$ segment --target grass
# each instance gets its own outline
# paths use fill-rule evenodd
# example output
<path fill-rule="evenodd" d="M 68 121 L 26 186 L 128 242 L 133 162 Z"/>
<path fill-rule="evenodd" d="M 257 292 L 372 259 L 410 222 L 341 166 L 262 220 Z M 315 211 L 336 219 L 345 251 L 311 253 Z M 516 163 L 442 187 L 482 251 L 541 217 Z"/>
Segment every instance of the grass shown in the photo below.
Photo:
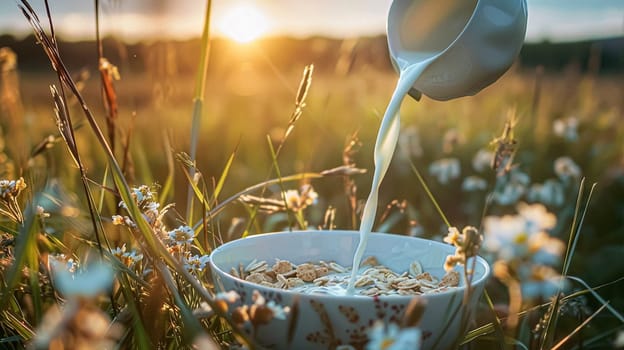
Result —
<path fill-rule="evenodd" d="M 2 199 L 14 215 L 2 215 L 0 345 L 20 349 L 35 339 L 35 346 L 56 348 L 59 342 L 112 342 L 122 348 L 189 347 L 192 342 L 224 347 L 238 342 L 252 346 L 254 341 L 238 330 L 237 322 L 214 292 L 206 269 L 188 268 L 194 256 L 205 256 L 222 242 L 247 235 L 305 226 L 357 229 L 357 210 L 366 196 L 372 170 L 372 149 L 379 122 L 397 78 L 394 72 L 364 67 L 341 72 L 321 66 L 304 74 L 305 93 L 297 89 L 303 68 L 310 64 L 303 56 L 300 69 L 272 66 L 270 57 L 241 63 L 237 69 L 201 78 L 206 70 L 201 64 L 196 75 L 148 70 L 143 74 L 127 73 L 120 67 L 121 81 L 112 81 L 119 112 L 112 127 L 117 137 L 114 152 L 109 143 L 112 138 L 100 130 L 112 105 L 111 94 L 103 102 L 100 80 L 76 78 L 76 72 L 64 69 L 53 39 L 39 30 L 40 40 L 59 71 L 58 75 L 21 72 L 4 61 L 0 84 L 3 176 L 9 180 L 24 177 L 27 188 L 9 191 Z M 557 178 L 553 163 L 563 155 L 572 158 L 589 182 L 599 182 L 589 203 L 578 176 L 564 183 L 563 203 L 547 205 L 559 223 L 549 233 L 570 243 L 560 273 L 570 276 L 570 285 L 549 309 L 549 300 L 524 300 L 518 313 L 518 327 L 505 328 L 509 313 L 492 314 L 513 301 L 505 284 L 493 279 L 488 288 L 489 306 L 485 305 L 463 346 L 478 348 L 575 348 L 611 346 L 622 325 L 624 301 L 619 293 L 624 266 L 615 259 L 621 250 L 624 181 L 621 76 L 588 75 L 578 71 L 539 73 L 517 65 L 497 83 L 476 96 L 442 103 L 429 100 L 405 102 L 401 111 L 405 138 L 381 188 L 379 230 L 441 239 L 448 224 L 481 226 L 483 215 L 511 214 L 517 202 L 530 200 L 525 194 L 509 204 L 489 200 L 508 177 L 472 168 L 473 156 L 501 134 L 508 113 L 518 117 L 513 136 L 518 141 L 513 159 L 517 169 L 531 177 L 527 186 Z M 52 266 L 57 259 L 68 265 L 71 258 L 83 267 L 103 261 L 119 272 L 113 289 L 85 297 L 66 292 L 72 288 L 57 280 Z M 319 195 L 317 203 L 293 214 L 283 196 L 285 190 L 310 182 Z M 445 158 L 458 158 L 462 173 L 443 184 L 428 169 L 433 162 Z M 285 200 L 284 208 L 269 213 L 261 211 L 252 202 L 238 201 L 242 193 Z M 567 139 L 554 133 L 553 122 L 575 115 L 579 123 L 576 139 Z M 167 235 L 178 225 L 189 225 L 196 235 L 192 244 L 171 243 Z M 77 321 L 86 316 L 105 322 L 106 327 L 89 331 L 106 336 L 87 338 Z M 462 180 L 473 174 L 485 178 L 488 191 L 462 191 Z M 262 58 L 262 45 L 241 48 L 238 54 Z M 140 260 L 113 251 L 125 245 L 143 255 Z M 322 172 L 345 165 L 368 169 L 368 176 L 348 168 Z M 74 312 L 69 308 L 55 318 L 56 305 L 76 305 Z M 117 214 L 126 222 L 113 226 Z M 186 205 L 189 192 L 195 204 Z M 335 215 L 328 225 L 326 213 Z M 51 97 L 49 84 L 57 86 Z"/>

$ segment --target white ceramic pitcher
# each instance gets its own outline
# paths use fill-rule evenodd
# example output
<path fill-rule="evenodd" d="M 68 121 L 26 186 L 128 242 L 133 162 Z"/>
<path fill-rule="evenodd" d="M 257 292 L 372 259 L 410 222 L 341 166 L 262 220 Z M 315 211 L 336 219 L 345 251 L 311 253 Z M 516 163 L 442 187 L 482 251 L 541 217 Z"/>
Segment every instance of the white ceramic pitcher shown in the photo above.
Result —
<path fill-rule="evenodd" d="M 419 100 L 422 93 L 433 99 L 444 100 L 475 94 L 498 79 L 512 64 L 519 52 L 525 38 L 527 19 L 527 9 L 526 0 L 393 0 L 388 16 L 387 33 L 390 57 L 395 69 L 400 72 L 410 65 L 429 59 L 434 59 L 415 82 L 409 94 Z"/>

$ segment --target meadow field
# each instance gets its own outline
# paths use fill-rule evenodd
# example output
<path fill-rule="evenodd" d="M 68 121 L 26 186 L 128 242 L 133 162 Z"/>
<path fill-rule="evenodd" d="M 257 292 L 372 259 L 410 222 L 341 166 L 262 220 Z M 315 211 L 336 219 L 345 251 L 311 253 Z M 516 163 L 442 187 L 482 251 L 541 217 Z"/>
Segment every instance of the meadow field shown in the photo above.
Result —
<path fill-rule="evenodd" d="M 247 45 L 215 43 L 208 64 L 200 123 L 193 125 L 200 49 L 181 42 L 146 44 L 140 51 L 120 45 L 107 45 L 103 53 L 115 68 L 98 72 L 95 45 L 87 52 L 61 45 L 60 58 L 71 56 L 67 68 L 83 101 L 79 101 L 64 79 L 64 91 L 50 95 L 50 85 L 62 88 L 46 56 L 33 59 L 8 45 L 0 56 L 0 143 L 2 200 L 0 274 L 2 279 L 0 347 L 17 349 L 25 347 L 62 349 L 62 344 L 117 344 L 118 348 L 191 348 L 191 343 L 224 348 L 249 341 L 218 307 L 204 258 L 220 243 L 249 235 L 293 229 L 358 229 L 360 210 L 369 191 L 373 166 L 373 148 L 379 123 L 398 78 L 388 63 L 383 42 L 314 38 L 306 41 L 309 52 L 302 53 L 291 39 L 257 41 Z M 557 218 L 548 228 L 549 235 L 570 247 L 558 253 L 551 267 L 558 275 L 572 276 L 560 294 L 552 293 L 553 278 L 529 276 L 527 283 L 551 285 L 523 297 L 521 310 L 510 310 L 509 284 L 494 277 L 487 288 L 494 305 L 484 307 L 466 348 L 550 348 L 566 337 L 560 348 L 592 349 L 622 346 L 624 300 L 621 295 L 624 262 L 620 258 L 624 245 L 624 72 L 601 70 L 600 64 L 572 61 L 557 68 L 529 67 L 519 60 L 500 80 L 477 95 L 444 102 L 406 98 L 401 109 L 402 127 L 399 145 L 382 188 L 376 231 L 442 240 L 448 233 L 447 224 L 428 195 L 429 190 L 452 227 L 474 226 L 487 232 L 484 219 L 516 214 L 519 203 L 539 206 Z M 119 273 L 112 293 L 89 300 L 89 292 L 80 292 L 77 307 L 106 325 L 85 336 L 71 320 L 80 313 L 67 314 L 55 305 L 71 305 L 72 296 L 52 272 L 53 260 L 79 270 L 100 255 Z M 295 209 L 284 203 L 283 191 L 296 190 L 304 201 L 304 185 L 311 185 L 315 195 Z M 195 229 L 183 249 L 166 239 L 176 226 Z M 83 102 L 99 125 L 119 165 L 118 173 L 83 107 Z M 274 182 L 240 194 L 250 187 L 276 178 L 305 173 L 314 175 L 300 181 Z M 150 231 L 163 233 L 164 252 L 147 237 Z M 205 317 L 188 315 L 208 301 L 213 309 Z M 189 157 L 193 128 L 199 137 L 195 159 Z M 504 327 L 511 312 L 520 312 L 520 324 Z M 193 289 L 191 274 L 206 288 L 206 296 Z M 184 274 L 173 261 L 197 263 Z M 188 207 L 188 184 L 195 183 L 193 207 Z M 152 290 L 158 283 L 167 285 L 169 292 L 159 294 Z M 102 84 L 112 83 L 113 95 L 103 93 Z M 559 320 L 558 327 L 549 326 L 553 317 Z M 314 66 L 304 80 L 304 68 Z M 197 343 L 206 333 L 211 339 Z"/>

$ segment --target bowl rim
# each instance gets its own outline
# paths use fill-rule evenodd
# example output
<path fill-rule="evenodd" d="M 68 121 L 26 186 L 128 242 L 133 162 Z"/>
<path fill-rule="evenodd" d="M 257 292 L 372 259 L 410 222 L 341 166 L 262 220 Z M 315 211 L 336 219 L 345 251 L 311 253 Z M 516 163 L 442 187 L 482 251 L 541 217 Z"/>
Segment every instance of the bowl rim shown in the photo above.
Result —
<path fill-rule="evenodd" d="M 250 289 L 256 289 L 260 291 L 278 292 L 292 297 L 321 299 L 344 300 L 355 300 L 368 301 L 376 299 L 387 301 L 397 301 L 410 300 L 415 297 L 421 297 L 428 299 L 446 298 L 450 295 L 461 293 L 463 295 L 465 289 L 465 285 L 460 286 L 444 291 L 433 293 L 417 295 L 385 295 L 369 296 L 356 294 L 350 295 L 311 294 L 296 292 L 286 289 L 281 289 L 262 285 L 250 282 L 232 275 L 220 267 L 214 260 L 215 256 L 223 253 L 233 246 L 235 246 L 244 240 L 260 240 L 269 238 L 273 236 L 282 235 L 302 236 L 318 234 L 323 235 L 328 234 L 351 235 L 355 235 L 359 236 L 360 232 L 356 230 L 295 230 L 291 231 L 285 231 L 262 233 L 226 242 L 214 249 L 209 256 L 209 263 L 213 277 L 215 273 L 227 276 L 233 280 Z M 473 291 L 477 285 L 485 284 L 491 273 L 491 268 L 488 262 L 482 256 L 477 256 L 468 261 L 476 260 L 475 264 L 483 267 L 483 274 L 474 278 L 471 284 Z M 452 247 L 451 245 L 438 241 L 417 237 L 407 236 L 399 234 L 379 232 L 371 232 L 372 235 L 383 235 L 418 241 L 443 247 Z"/>

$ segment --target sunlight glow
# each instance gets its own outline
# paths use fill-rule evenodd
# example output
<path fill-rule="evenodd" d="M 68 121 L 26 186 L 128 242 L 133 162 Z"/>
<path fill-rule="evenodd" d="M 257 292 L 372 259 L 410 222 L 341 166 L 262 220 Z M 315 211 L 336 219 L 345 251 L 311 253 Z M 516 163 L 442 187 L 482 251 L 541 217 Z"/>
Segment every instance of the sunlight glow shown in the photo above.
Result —
<path fill-rule="evenodd" d="M 248 43 L 259 38 L 267 33 L 269 27 L 269 23 L 264 13 L 257 7 L 249 3 L 243 3 L 230 8 L 226 11 L 217 24 L 218 30 L 225 36 L 240 43 Z"/>

